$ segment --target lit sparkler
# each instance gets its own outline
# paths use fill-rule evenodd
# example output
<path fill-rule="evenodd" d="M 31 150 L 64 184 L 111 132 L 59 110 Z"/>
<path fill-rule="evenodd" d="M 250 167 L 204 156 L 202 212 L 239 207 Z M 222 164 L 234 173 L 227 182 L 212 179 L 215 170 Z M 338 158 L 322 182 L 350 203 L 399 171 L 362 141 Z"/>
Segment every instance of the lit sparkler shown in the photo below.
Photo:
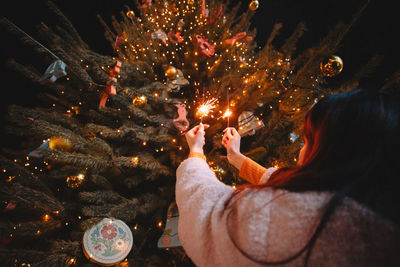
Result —
<path fill-rule="evenodd" d="M 232 111 L 228 108 L 223 115 L 223 118 L 228 118 L 232 115 Z"/>
<path fill-rule="evenodd" d="M 204 103 L 199 106 L 196 113 L 196 116 L 201 118 L 208 116 L 213 110 L 216 106 L 215 105 L 215 101 L 216 103 L 217 99 L 213 98 L 209 100 L 208 100 Z"/>
<path fill-rule="evenodd" d="M 229 108 L 229 106 L 223 115 L 222 118 L 227 119 L 227 127 L 229 127 L 229 119 L 232 114 L 232 112 Z"/>

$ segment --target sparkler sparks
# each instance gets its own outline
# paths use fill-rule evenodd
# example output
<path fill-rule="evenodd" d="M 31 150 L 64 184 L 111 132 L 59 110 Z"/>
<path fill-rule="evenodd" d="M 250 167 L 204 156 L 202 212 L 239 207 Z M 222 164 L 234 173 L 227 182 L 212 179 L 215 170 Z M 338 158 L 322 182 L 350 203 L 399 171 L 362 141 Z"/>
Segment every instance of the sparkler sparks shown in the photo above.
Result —
<path fill-rule="evenodd" d="M 223 118 L 228 118 L 232 115 L 232 111 L 228 108 L 223 115 Z"/>
<path fill-rule="evenodd" d="M 215 105 L 215 101 L 216 103 L 217 99 L 213 98 L 209 100 L 208 100 L 204 103 L 199 106 L 196 113 L 196 116 L 201 118 L 208 116 L 213 110 L 216 106 Z"/>

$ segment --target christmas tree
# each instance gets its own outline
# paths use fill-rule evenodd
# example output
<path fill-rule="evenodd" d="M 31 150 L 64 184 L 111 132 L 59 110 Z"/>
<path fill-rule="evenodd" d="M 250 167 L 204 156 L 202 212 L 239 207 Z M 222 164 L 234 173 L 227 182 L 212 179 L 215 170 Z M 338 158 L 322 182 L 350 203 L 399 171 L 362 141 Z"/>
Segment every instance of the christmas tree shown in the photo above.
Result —
<path fill-rule="evenodd" d="M 351 78 L 337 86 L 328 85 L 328 80 L 340 73 L 344 63 L 335 54 L 342 39 L 365 7 L 364 5 L 347 23 L 339 23 L 318 44 L 303 51 L 296 51 L 297 42 L 307 28 L 302 22 L 279 49 L 272 44 L 282 27 L 280 23 L 275 25 L 265 45 L 261 48 L 254 42 L 255 31 L 250 30 L 250 20 L 258 8 L 258 1 L 252 0 L 245 12 L 239 12 L 241 6 L 215 0 L 147 1 L 123 11 L 121 21 L 114 18 L 110 26 L 99 17 L 105 29 L 105 35 L 114 50 L 108 55 L 102 55 L 91 50 L 71 23 L 51 1 L 48 6 L 60 21 L 56 26 L 40 25 L 41 40 L 36 40 L 10 21 L 3 18 L 2 24 L 29 46 L 33 47 L 49 67 L 45 70 L 29 67 L 14 61 L 10 61 L 10 66 L 42 90 L 39 103 L 29 106 L 9 105 L 7 131 L 21 140 L 20 149 L 4 148 L 0 158 L 2 173 L 1 199 L 3 203 L 1 226 L 2 247 L 0 251 L 0 259 L 6 266 L 29 264 L 33 266 L 93 266 L 82 251 L 82 240 L 85 232 L 104 218 L 114 218 L 125 222 L 133 233 L 133 248 L 120 266 L 190 266 L 191 262 L 180 247 L 169 249 L 158 249 L 157 243 L 164 230 L 168 207 L 174 202 L 175 170 L 188 153 L 184 132 L 200 122 L 209 124 L 205 152 L 210 165 L 219 179 L 233 186 L 243 184 L 234 168 L 228 164 L 221 142 L 222 132 L 227 126 L 236 127 L 242 134 L 243 153 L 265 166 L 283 167 L 296 164 L 296 157 L 302 145 L 301 132 L 302 119 L 311 105 L 327 94 L 355 89 L 359 79 L 369 71 L 378 59 L 374 58 Z M 394 80 L 390 80 L 382 87 L 389 91 Z"/>

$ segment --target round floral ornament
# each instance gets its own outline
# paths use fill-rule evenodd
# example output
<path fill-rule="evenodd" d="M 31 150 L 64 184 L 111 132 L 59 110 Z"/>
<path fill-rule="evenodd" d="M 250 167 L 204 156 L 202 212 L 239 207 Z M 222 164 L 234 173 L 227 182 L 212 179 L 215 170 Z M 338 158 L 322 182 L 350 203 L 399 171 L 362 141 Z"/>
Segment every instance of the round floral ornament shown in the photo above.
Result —
<path fill-rule="evenodd" d="M 96 224 L 86 231 L 83 237 L 83 251 L 87 258 L 96 263 L 106 266 L 111 266 L 117 264 L 126 258 L 132 247 L 133 242 L 132 233 L 128 226 L 123 221 L 110 218 L 104 218 L 103 220 Z"/>

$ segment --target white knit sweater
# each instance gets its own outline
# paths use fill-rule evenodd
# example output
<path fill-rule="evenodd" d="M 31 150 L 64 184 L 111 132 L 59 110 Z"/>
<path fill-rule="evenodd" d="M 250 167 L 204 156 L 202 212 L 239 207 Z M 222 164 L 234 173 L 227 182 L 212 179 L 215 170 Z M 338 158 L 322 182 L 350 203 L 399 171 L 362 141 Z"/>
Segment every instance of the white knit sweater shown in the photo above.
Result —
<path fill-rule="evenodd" d="M 230 208 L 226 207 L 234 192 L 233 188 L 220 182 L 204 160 L 199 158 L 188 158 L 177 168 L 176 200 L 179 212 L 178 236 L 187 254 L 197 266 L 262 266 L 244 256 L 233 243 L 228 233 L 228 228 L 231 232 L 231 236 L 239 248 L 258 260 L 270 262 L 284 260 L 300 251 L 309 240 L 319 222 L 325 207 L 333 194 L 326 192 L 310 192 L 297 193 L 269 188 L 258 189 L 246 189 L 234 197 L 230 202 Z M 346 197 L 336 209 L 313 247 L 308 266 L 400 266 L 400 233 L 397 227 L 379 216 L 369 209 Z M 305 252 L 300 257 L 282 266 L 304 266 Z M 227 228 L 227 216 L 231 210 L 231 216 Z M 270 171 L 264 175 L 271 175 Z"/>

